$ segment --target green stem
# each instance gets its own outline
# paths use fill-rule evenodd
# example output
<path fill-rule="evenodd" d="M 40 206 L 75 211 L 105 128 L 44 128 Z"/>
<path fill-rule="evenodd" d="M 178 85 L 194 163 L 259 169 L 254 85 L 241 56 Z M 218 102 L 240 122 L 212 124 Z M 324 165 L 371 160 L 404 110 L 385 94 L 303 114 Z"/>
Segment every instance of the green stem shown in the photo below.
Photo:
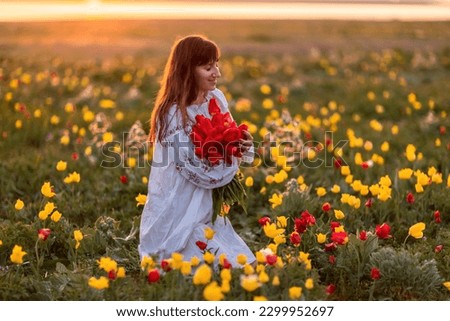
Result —
<path fill-rule="evenodd" d="M 409 234 L 408 234 L 405 239 L 403 243 L 403 247 L 407 246 L 406 245 L 406 242 L 409 236 Z"/>
<path fill-rule="evenodd" d="M 38 238 L 35 244 L 35 248 L 36 262 L 37 262 L 36 267 L 36 271 L 38 275 L 39 273 L 41 264 L 40 259 L 38 246 L 39 238 Z"/>

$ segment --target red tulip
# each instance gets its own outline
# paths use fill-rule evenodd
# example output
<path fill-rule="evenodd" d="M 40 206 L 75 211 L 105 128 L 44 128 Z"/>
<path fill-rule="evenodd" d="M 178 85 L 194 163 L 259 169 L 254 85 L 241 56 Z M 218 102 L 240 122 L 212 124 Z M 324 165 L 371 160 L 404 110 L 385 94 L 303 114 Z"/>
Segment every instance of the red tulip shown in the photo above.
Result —
<path fill-rule="evenodd" d="M 47 240 L 48 236 L 50 235 L 51 231 L 49 228 L 42 228 L 38 230 L 38 235 L 39 239 L 43 240 L 43 241 Z"/>
<path fill-rule="evenodd" d="M 263 228 L 268 222 L 269 224 L 271 221 L 270 217 L 266 216 L 262 217 L 258 220 L 258 222 Z"/>
<path fill-rule="evenodd" d="M 149 283 L 154 283 L 159 281 L 160 279 L 160 274 L 158 270 L 157 269 L 153 269 L 149 271 L 147 279 Z"/>
<path fill-rule="evenodd" d="M 335 243 L 339 245 L 343 245 L 347 243 L 348 241 L 348 234 L 344 231 L 340 232 L 332 232 L 331 236 L 331 240 Z"/>
<path fill-rule="evenodd" d="M 364 231 L 361 231 L 359 235 L 359 239 L 363 241 L 367 240 L 367 232 L 363 230 Z"/>
<path fill-rule="evenodd" d="M 381 239 L 386 239 L 391 237 L 390 232 L 391 227 L 388 224 L 384 223 L 380 225 L 377 225 L 376 228 L 376 235 Z"/>
<path fill-rule="evenodd" d="M 128 181 L 128 179 L 126 175 L 121 175 L 120 177 L 120 181 L 124 184 L 126 184 Z"/>
<path fill-rule="evenodd" d="M 315 217 L 306 210 L 301 213 L 300 218 L 295 218 L 295 229 L 298 233 L 302 233 L 305 232 L 306 228 L 309 226 L 315 225 L 316 221 Z"/>
<path fill-rule="evenodd" d="M 374 280 L 380 279 L 381 275 L 380 270 L 375 267 L 374 266 L 371 270 L 371 278 Z"/>
<path fill-rule="evenodd" d="M 298 247 L 299 246 L 301 241 L 301 237 L 299 233 L 294 231 L 294 232 L 291 233 L 290 238 L 290 242 L 296 247 Z"/>
<path fill-rule="evenodd" d="M 333 284 L 329 284 L 326 288 L 326 292 L 328 295 L 332 295 L 335 291 L 336 290 L 336 286 Z"/>
<path fill-rule="evenodd" d="M 441 224 L 441 218 L 439 209 L 438 211 L 437 209 L 434 213 L 434 218 L 435 222 L 439 224 L 440 222 Z"/>
<path fill-rule="evenodd" d="M 278 258 L 277 255 L 273 254 L 270 254 L 266 256 L 266 260 L 267 264 L 272 265 L 274 265 L 277 261 Z"/>
<path fill-rule="evenodd" d="M 373 199 L 371 198 L 370 198 L 365 202 L 365 206 L 369 208 L 371 207 L 373 203 Z"/>
<path fill-rule="evenodd" d="M 334 166 L 337 170 L 338 169 L 342 166 L 342 160 L 338 159 L 337 158 L 334 162 Z"/>
<path fill-rule="evenodd" d="M 322 205 L 322 210 L 326 212 L 328 212 L 331 208 L 331 207 L 330 203 L 326 202 Z"/>
<path fill-rule="evenodd" d="M 437 245 L 434 250 L 436 254 L 437 253 L 440 253 L 442 251 L 443 247 L 443 245 Z"/>
<path fill-rule="evenodd" d="M 333 232 L 336 228 L 337 228 L 341 226 L 341 224 L 339 222 L 333 221 L 330 223 L 330 227 Z"/>
<path fill-rule="evenodd" d="M 108 278 L 111 280 L 115 280 L 117 276 L 116 272 L 114 270 L 110 270 L 108 273 Z"/>
<path fill-rule="evenodd" d="M 409 192 L 406 197 L 406 201 L 410 204 L 413 204 L 415 201 L 414 195 L 410 192 Z"/>
<path fill-rule="evenodd" d="M 163 270 L 163 271 L 167 272 L 171 271 L 170 263 L 166 260 L 162 260 L 161 263 L 161 267 Z"/>
<path fill-rule="evenodd" d="M 202 249 L 202 251 L 206 249 L 207 247 L 207 243 L 201 241 L 197 241 L 196 244 L 201 251 Z"/>
<path fill-rule="evenodd" d="M 225 269 L 231 269 L 232 267 L 231 263 L 228 261 L 229 260 L 225 258 L 224 260 L 223 258 L 223 262 L 222 267 Z"/>

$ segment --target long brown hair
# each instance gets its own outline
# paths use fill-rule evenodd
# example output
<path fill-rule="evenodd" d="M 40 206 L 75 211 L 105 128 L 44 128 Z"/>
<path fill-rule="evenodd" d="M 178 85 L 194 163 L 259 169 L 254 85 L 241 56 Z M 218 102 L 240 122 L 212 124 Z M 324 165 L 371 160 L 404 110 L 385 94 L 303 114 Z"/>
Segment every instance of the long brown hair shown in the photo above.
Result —
<path fill-rule="evenodd" d="M 198 92 L 195 75 L 195 67 L 218 61 L 220 54 L 219 48 L 215 43 L 200 35 L 193 35 L 181 39 L 175 42 L 168 58 L 160 84 L 160 89 L 157 95 L 150 121 L 151 123 L 149 139 L 152 144 L 156 139 L 161 142 L 166 135 L 168 124 L 167 114 L 172 105 L 176 104 L 181 113 L 183 127 L 186 127 L 188 120 L 187 107 L 193 103 L 197 98 Z"/>

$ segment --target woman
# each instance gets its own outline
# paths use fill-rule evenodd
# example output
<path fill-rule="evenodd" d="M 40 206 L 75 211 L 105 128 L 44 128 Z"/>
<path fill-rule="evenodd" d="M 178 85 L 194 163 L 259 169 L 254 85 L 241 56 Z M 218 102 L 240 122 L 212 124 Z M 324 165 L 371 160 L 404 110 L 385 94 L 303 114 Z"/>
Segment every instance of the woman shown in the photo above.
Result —
<path fill-rule="evenodd" d="M 167 62 L 151 118 L 150 140 L 153 145 L 153 154 L 152 167 L 149 180 L 147 200 L 141 218 L 139 252 L 141 257 L 155 255 L 161 259 L 170 258 L 172 253 L 177 252 L 183 254 L 185 260 L 190 260 L 193 256 L 202 257 L 202 250 L 196 245 L 197 241 L 206 242 L 204 231 L 208 227 L 216 231 L 213 239 L 208 241 L 208 249 L 216 253 L 216 258 L 223 253 L 231 264 L 236 266 L 236 256 L 244 253 L 250 263 L 255 261 L 255 257 L 243 240 L 237 235 L 228 219 L 219 218 L 213 223 L 211 222 L 213 208 L 212 189 L 226 185 L 231 181 L 237 172 L 241 159 L 233 158 L 232 165 L 223 163 L 213 166 L 209 166 L 196 157 L 189 135 L 197 114 L 210 118 L 207 105 L 212 98 L 216 99 L 223 113 L 228 111 L 228 105 L 224 94 L 216 88 L 217 80 L 221 75 L 218 66 L 219 50 L 216 44 L 202 36 L 189 36 L 175 42 Z M 244 152 L 243 161 L 251 162 L 253 157 L 253 143 L 251 134 L 245 131 L 245 139 L 241 140 L 240 147 Z"/>

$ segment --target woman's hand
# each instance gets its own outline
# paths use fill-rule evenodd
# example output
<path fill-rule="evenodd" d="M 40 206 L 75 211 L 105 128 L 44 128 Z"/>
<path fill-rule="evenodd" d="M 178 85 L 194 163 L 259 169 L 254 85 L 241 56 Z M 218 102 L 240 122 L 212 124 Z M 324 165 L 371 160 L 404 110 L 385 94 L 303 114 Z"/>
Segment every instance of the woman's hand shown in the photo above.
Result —
<path fill-rule="evenodd" d="M 247 152 L 253 145 L 253 136 L 247 131 L 243 131 L 243 135 L 244 137 L 245 138 L 241 139 L 240 138 L 239 147 L 242 152 L 243 153 Z"/>

